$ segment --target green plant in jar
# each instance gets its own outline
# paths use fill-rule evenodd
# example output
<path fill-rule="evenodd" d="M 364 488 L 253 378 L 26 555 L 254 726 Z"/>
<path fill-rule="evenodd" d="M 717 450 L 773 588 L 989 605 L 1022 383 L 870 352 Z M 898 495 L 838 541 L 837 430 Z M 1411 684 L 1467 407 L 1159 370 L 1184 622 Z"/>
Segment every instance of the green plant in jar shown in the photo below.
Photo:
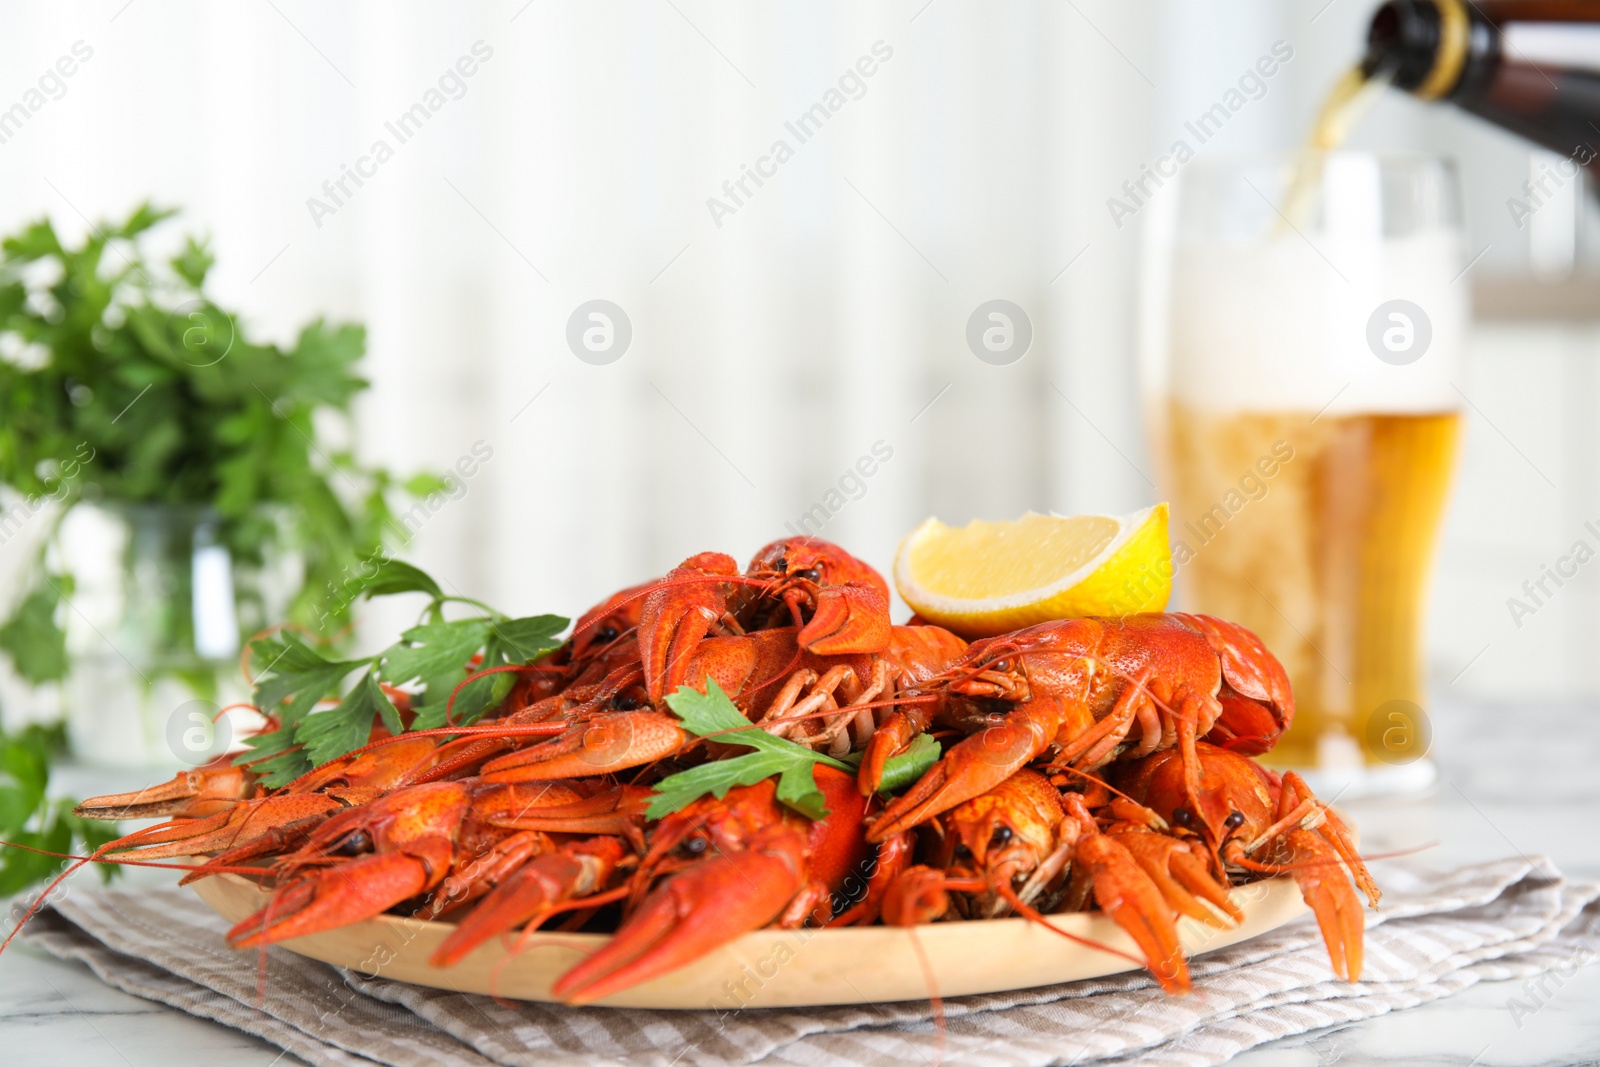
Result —
<path fill-rule="evenodd" d="M 47 218 L 0 239 L 0 488 L 0 545 L 38 542 L 46 546 L 25 562 L 6 560 L 23 579 L 0 593 L 0 651 L 25 683 L 34 687 L 71 678 L 76 661 L 64 622 L 80 613 L 72 598 L 84 588 L 52 546 L 65 516 L 84 503 L 124 519 L 130 542 L 145 538 L 166 577 L 161 596 L 128 596 L 128 628 L 112 642 L 119 654 L 142 641 L 190 649 L 190 659 L 158 660 L 157 672 L 173 677 L 197 696 L 212 699 L 220 667 L 215 652 L 208 658 L 188 609 L 191 564 L 205 548 L 225 552 L 231 566 L 247 569 L 286 553 L 296 560 L 285 609 L 243 603 L 223 621 L 235 649 L 259 626 L 285 621 L 336 646 L 347 629 L 353 598 L 338 591 L 408 535 L 391 512 L 390 499 L 402 492 L 421 496 L 447 488 L 444 480 L 425 474 L 402 481 L 343 447 L 353 399 L 369 386 L 356 368 L 366 349 L 363 326 L 314 320 L 285 345 L 263 340 L 210 294 L 207 279 L 215 260 L 205 240 L 186 235 L 162 242 L 159 227 L 176 212 L 144 204 L 123 219 L 93 225 L 79 241 L 64 240 Z M 55 851 L 95 843 L 43 789 L 61 737 L 32 727 L 0 736 L 0 828 Z M 57 860 L 37 855 L 0 869 L 0 893 L 16 891 L 57 867 Z"/>

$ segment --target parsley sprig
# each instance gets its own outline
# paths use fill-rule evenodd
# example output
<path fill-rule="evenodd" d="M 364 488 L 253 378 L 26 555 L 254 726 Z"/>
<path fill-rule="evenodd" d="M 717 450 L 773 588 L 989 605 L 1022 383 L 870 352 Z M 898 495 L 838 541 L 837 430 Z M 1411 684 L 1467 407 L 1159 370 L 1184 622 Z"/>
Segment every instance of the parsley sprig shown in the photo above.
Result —
<path fill-rule="evenodd" d="M 317 766 L 365 745 L 376 716 L 396 735 L 404 731 L 401 717 L 382 686 L 399 686 L 412 694 L 413 730 L 448 725 L 468 725 L 504 699 L 515 680 L 512 671 L 483 675 L 463 685 L 469 660 L 482 653 L 478 669 L 531 662 L 557 646 L 568 619 L 551 614 L 510 619 L 478 601 L 446 594 L 426 572 L 400 561 L 384 560 L 360 581 L 353 594 L 369 597 L 421 592 L 430 598 L 418 625 L 406 630 L 397 643 L 371 657 L 329 660 L 293 631 L 284 630 L 251 642 L 252 662 L 261 666 L 255 682 L 255 705 L 278 720 L 279 729 L 250 738 L 238 762 L 249 765 L 273 789 L 287 784 Z M 682 686 L 665 700 L 689 733 L 750 752 L 711 761 L 659 781 L 646 816 L 656 820 L 705 795 L 724 797 L 730 788 L 777 777 L 777 800 L 801 814 L 819 820 L 829 813 L 813 772 L 818 763 L 853 774 L 860 757 L 833 758 L 754 727 L 716 682 L 708 678 L 706 694 Z M 940 745 L 929 735 L 919 735 L 907 751 L 886 762 L 882 790 L 887 793 L 910 786 L 940 757 Z M 481 614 L 450 619 L 443 612 L 447 603 L 475 607 Z M 317 704 L 332 696 L 340 696 L 337 706 L 317 711 Z M 346 690 L 344 680 L 359 672 L 358 680 Z"/>
<path fill-rule="evenodd" d="M 65 240 L 45 218 L 0 238 L 0 413 L 0 482 L 28 499 L 34 512 L 49 498 L 64 512 L 86 497 L 110 506 L 161 505 L 201 511 L 218 519 L 217 535 L 238 563 L 259 567 L 275 548 L 291 547 L 304 563 L 303 579 L 288 608 L 293 622 L 336 629 L 347 620 L 350 601 L 336 595 L 350 569 L 404 533 L 389 504 L 401 491 L 419 498 L 447 487 L 438 476 L 424 474 L 403 480 L 337 446 L 328 434 L 369 384 L 358 372 L 367 337 L 360 325 L 310 321 L 289 344 L 269 343 L 215 298 L 208 278 L 215 259 L 205 240 L 187 236 L 171 258 L 156 257 L 152 231 L 175 213 L 144 203 L 124 218 L 91 224 L 80 242 Z M 41 554 L 15 600 L 0 590 L 0 609 L 12 612 L 0 625 L 0 651 L 24 680 L 35 685 L 65 678 L 71 663 L 61 626 L 65 579 Z M 240 603 L 245 634 L 259 626 L 258 605 L 248 597 Z"/>
<path fill-rule="evenodd" d="M 752 785 L 777 775 L 776 800 L 811 819 L 823 819 L 828 813 L 824 796 L 815 783 L 814 768 L 819 764 L 854 774 L 860 756 L 837 759 L 773 735 L 752 724 L 714 680 L 708 677 L 705 695 L 685 686 L 665 698 L 685 730 L 700 737 L 714 737 L 719 743 L 753 749 L 747 754 L 711 761 L 663 779 L 654 786 L 655 794 L 645 814 L 654 820 L 677 811 L 702 796 L 711 795 L 721 800 L 733 786 Z M 883 792 L 902 789 L 916 781 L 940 756 L 940 746 L 930 735 L 919 735 L 907 751 L 888 760 L 884 769 Z"/>
<path fill-rule="evenodd" d="M 252 663 L 262 666 L 255 682 L 255 706 L 276 718 L 279 729 L 247 739 L 248 751 L 240 756 L 272 789 L 286 784 L 315 767 L 365 745 L 376 715 L 394 735 L 403 732 L 402 719 L 381 684 L 402 687 L 412 694 L 413 730 L 445 726 L 447 708 L 451 724 L 468 725 L 504 699 L 516 679 L 512 671 L 485 675 L 461 687 L 471 658 L 482 653 L 478 670 L 530 662 L 559 645 L 558 637 L 570 620 L 553 614 L 512 619 L 473 599 L 445 594 L 435 580 L 415 566 L 394 560 L 383 560 L 355 585 L 354 594 L 368 597 L 420 592 L 430 597 L 419 624 L 403 632 L 399 641 L 370 658 L 328 660 L 297 634 L 286 630 L 251 642 Z M 364 672 L 333 708 L 317 711 L 316 704 L 341 692 L 344 680 L 359 670 Z M 451 620 L 443 613 L 446 604 L 463 604 L 481 613 Z"/>

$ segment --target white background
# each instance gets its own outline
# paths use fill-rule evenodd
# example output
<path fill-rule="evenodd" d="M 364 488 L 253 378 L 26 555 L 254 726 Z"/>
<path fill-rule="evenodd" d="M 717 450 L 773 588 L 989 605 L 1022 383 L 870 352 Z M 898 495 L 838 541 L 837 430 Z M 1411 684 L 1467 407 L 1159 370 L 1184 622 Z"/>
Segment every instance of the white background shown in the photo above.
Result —
<path fill-rule="evenodd" d="M 464 591 L 516 612 L 572 612 L 705 548 L 747 557 L 810 507 L 878 440 L 894 455 L 821 532 L 886 568 L 898 538 L 928 513 L 952 522 L 1038 510 L 1125 512 L 1157 499 L 1137 412 L 1133 350 L 1142 216 L 1116 228 L 1104 203 L 1280 39 L 1295 57 L 1203 153 L 1293 147 L 1334 75 L 1356 56 L 1370 5 L 1360 2 L 1163 2 L 743 4 L 680 0 L 632 3 L 322 4 L 282 0 L 211 4 L 113 0 L 96 4 L 0 4 L 0 109 L 12 104 L 79 39 L 95 55 L 0 151 L 0 229 L 47 213 L 69 234 L 147 198 L 186 207 L 185 224 L 214 238 L 216 293 L 257 331 L 287 340 L 311 316 L 365 321 L 373 390 L 359 404 L 358 451 L 398 470 L 445 469 L 481 440 L 495 452 L 461 498 L 431 518 L 405 553 Z M 1600 599 L 1587 573 L 1518 630 L 1504 603 L 1600 516 L 1594 413 L 1600 390 L 1593 326 L 1483 323 L 1469 350 L 1469 437 L 1439 574 L 1433 640 L 1439 687 L 1457 694 L 1592 694 Z M 1529 172 L 1528 148 L 1473 121 L 1391 97 L 1357 134 L 1357 147 L 1446 151 L 1462 160 L 1476 279 L 1525 273 L 1529 242 L 1503 206 Z M 757 157 L 879 40 L 894 51 L 854 99 L 719 228 L 705 202 Z M 306 204 L 377 138 L 480 39 L 494 56 L 338 213 L 315 223 Z M 1007 368 L 980 364 L 963 341 L 967 315 L 993 297 L 1018 302 L 1034 323 L 1032 351 Z M 593 297 L 617 302 L 632 319 L 632 347 L 612 366 L 586 366 L 564 344 L 567 316 Z M 25 548 L 0 548 L 0 574 L 14 573 Z"/>

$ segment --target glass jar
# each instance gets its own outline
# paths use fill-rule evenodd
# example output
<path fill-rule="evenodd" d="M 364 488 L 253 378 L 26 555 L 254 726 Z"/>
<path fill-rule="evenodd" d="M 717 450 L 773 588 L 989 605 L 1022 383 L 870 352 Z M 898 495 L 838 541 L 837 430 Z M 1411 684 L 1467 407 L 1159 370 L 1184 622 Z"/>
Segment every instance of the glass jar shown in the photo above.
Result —
<path fill-rule="evenodd" d="M 240 650 L 253 634 L 285 616 L 296 561 L 277 550 L 258 561 L 238 561 L 220 539 L 221 523 L 214 510 L 197 506 L 103 502 L 80 502 L 63 517 L 48 554 L 49 569 L 70 578 L 70 594 L 62 618 L 71 668 L 60 694 L 74 754 L 89 763 L 128 766 L 200 765 L 227 749 L 231 736 L 220 710 L 250 697 L 240 666 Z"/>

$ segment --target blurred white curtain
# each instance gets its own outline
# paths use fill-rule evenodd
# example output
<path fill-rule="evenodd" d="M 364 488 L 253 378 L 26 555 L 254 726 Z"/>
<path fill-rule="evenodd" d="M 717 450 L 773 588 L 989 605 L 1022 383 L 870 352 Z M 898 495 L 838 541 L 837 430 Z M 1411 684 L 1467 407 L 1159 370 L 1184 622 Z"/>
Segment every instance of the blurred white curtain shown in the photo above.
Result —
<path fill-rule="evenodd" d="M 721 548 L 743 559 L 820 504 L 829 514 L 821 531 L 886 569 L 899 536 L 930 512 L 954 523 L 1035 509 L 1127 511 L 1157 498 L 1136 410 L 1134 285 L 1145 214 L 1117 228 L 1105 205 L 1278 39 L 1296 50 L 1280 76 L 1202 150 L 1244 151 L 1295 144 L 1332 77 L 1355 56 L 1371 3 L 902 0 L 860 3 L 518 0 L 456 5 L 108 0 L 71 5 L 0 2 L 0 112 L 10 107 L 80 40 L 94 56 L 0 143 L 0 228 L 48 213 L 69 233 L 148 197 L 186 207 L 185 224 L 214 235 L 219 295 L 260 330 L 282 337 L 316 314 L 367 322 L 373 390 L 360 404 L 358 450 L 401 471 L 451 468 L 477 446 L 494 454 L 420 529 L 406 554 L 461 590 L 512 610 L 577 612 L 613 589 L 663 571 L 693 551 Z M 1479 398 L 1444 552 L 1436 648 L 1445 678 L 1493 692 L 1597 690 L 1584 656 L 1600 606 L 1595 577 L 1525 629 L 1512 628 L 1503 605 L 1593 517 L 1593 337 L 1510 329 L 1474 343 L 1471 394 Z M 1447 150 L 1462 155 L 1480 269 L 1516 269 L 1526 249 L 1500 204 L 1528 174 L 1526 149 L 1484 126 L 1392 94 L 1360 128 L 1358 147 Z M 1026 357 L 1005 367 L 980 363 L 964 340 L 969 315 L 992 298 L 1020 304 L 1035 332 Z M 606 367 L 579 361 L 564 337 L 575 308 L 597 298 L 622 306 L 633 326 L 627 353 Z M 783 139 L 794 154 L 718 222 L 706 205 Z M 307 206 L 349 166 L 373 171 L 319 221 Z M 788 127 L 834 90 L 843 103 L 804 144 Z M 441 106 L 404 143 L 387 128 L 433 90 Z M 0 601 L 29 550 L 17 539 L 0 548 Z M 846 474 L 878 444 L 893 455 L 866 479 Z M 840 84 L 876 47 L 874 74 Z M 388 634 L 400 619 L 376 615 L 371 630 Z M 393 158 L 362 164 L 383 139 Z M 1529 475 L 1530 460 L 1560 488 Z"/>
<path fill-rule="evenodd" d="M 662 571 L 693 551 L 718 548 L 744 559 L 820 502 L 833 513 L 821 531 L 887 568 L 897 538 L 930 511 L 954 522 L 1034 508 L 1128 510 L 1153 498 L 1132 399 L 1130 273 L 1137 245 L 1108 225 L 1102 199 L 1143 156 L 1144 115 L 1156 101 L 1147 13 L 1115 2 L 991 6 L 942 0 L 876 4 L 498 3 L 446 7 L 268 1 L 214 5 L 117 1 L 75 8 L 17 7 L 0 52 L 19 86 L 81 39 L 95 55 L 0 153 L 0 225 L 48 212 L 68 232 L 148 197 L 186 207 L 185 223 L 215 237 L 218 291 L 259 329 L 282 336 L 314 314 L 367 322 L 373 390 L 360 406 L 360 452 L 402 470 L 448 468 L 480 441 L 494 456 L 419 532 L 408 554 L 463 591 L 518 610 L 579 610 L 615 587 Z M 968 315 L 995 297 L 1023 306 L 1034 327 L 1032 350 L 1009 367 L 979 363 L 964 341 Z M 590 366 L 567 349 L 566 322 L 578 304 L 599 297 L 619 304 L 632 322 L 632 345 L 615 364 Z M 492 53 L 403 145 L 388 128 L 475 47 Z M 782 139 L 794 155 L 719 224 L 706 204 Z M 395 153 L 318 220 L 307 206 L 383 139 Z M 846 101 L 805 144 L 788 128 L 832 90 Z M 868 478 L 846 476 L 878 444 L 890 456 Z"/>

